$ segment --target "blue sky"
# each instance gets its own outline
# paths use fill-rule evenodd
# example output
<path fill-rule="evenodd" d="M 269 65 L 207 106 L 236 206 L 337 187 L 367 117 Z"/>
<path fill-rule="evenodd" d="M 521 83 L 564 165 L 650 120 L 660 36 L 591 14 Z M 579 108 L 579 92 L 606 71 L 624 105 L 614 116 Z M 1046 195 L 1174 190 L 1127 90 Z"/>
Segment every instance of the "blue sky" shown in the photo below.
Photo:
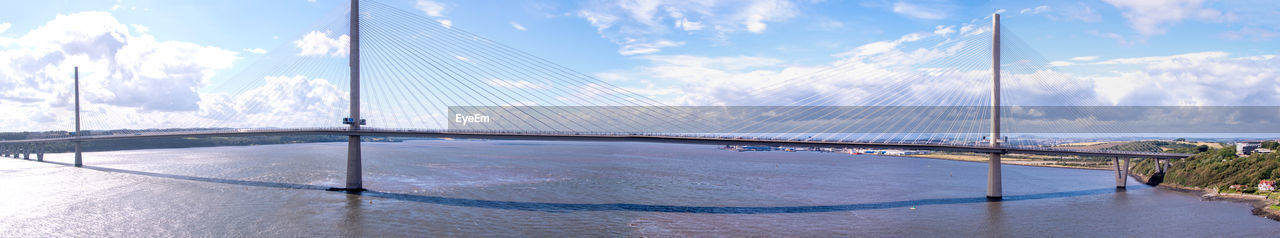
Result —
<path fill-rule="evenodd" d="M 741 25 L 722 36 L 713 29 L 686 31 L 674 29 L 676 20 L 659 9 L 652 15 L 665 28 L 643 36 L 656 40 L 670 40 L 684 45 L 662 48 L 654 54 L 683 54 L 707 56 L 768 56 L 801 63 L 815 63 L 833 60 L 831 55 L 870 42 L 892 39 L 908 33 L 932 30 L 936 26 L 961 24 L 985 17 L 995 10 L 1005 10 L 1005 24 L 1032 43 L 1049 60 L 1062 60 L 1078 56 L 1113 58 L 1167 55 L 1206 51 L 1224 51 L 1240 55 L 1273 54 L 1280 50 L 1274 40 L 1280 33 L 1276 21 L 1267 20 L 1280 10 L 1274 1 L 1183 1 L 1197 9 L 1211 9 L 1231 13 L 1237 19 L 1220 21 L 1187 16 L 1154 24 L 1157 33 L 1141 33 L 1132 25 L 1143 16 L 1126 17 L 1127 10 L 1103 1 L 818 1 L 789 1 L 788 16 L 763 21 L 767 26 L 761 33 L 751 32 Z M 272 37 L 300 35 L 310 30 L 306 28 L 346 2 L 329 0 L 307 1 L 176 1 L 122 0 L 118 1 L 11 1 L 0 13 L 11 26 L 4 34 L 16 35 L 42 25 L 57 15 L 88 11 L 108 11 L 123 23 L 144 25 L 158 39 L 190 42 L 227 49 L 272 48 L 293 40 Z M 609 40 L 624 34 L 610 30 L 600 33 L 580 12 L 596 10 L 616 14 L 618 25 L 642 25 L 626 12 L 623 2 L 650 2 L 644 1 L 440 1 L 443 10 L 441 19 L 450 19 L 456 27 L 472 31 L 585 71 L 602 71 L 636 66 L 646 62 L 617 53 L 625 45 Z M 710 1 L 718 6 L 707 8 L 723 15 L 733 14 L 752 1 Z M 414 9 L 414 0 L 385 0 L 386 3 Z M 718 21 L 729 16 L 696 16 L 693 21 Z M 1018 13 L 1041 6 L 1048 7 L 1036 14 Z M 512 28 L 512 21 L 524 27 L 526 32 Z M 895 4 L 919 7 L 895 10 Z"/>
<path fill-rule="evenodd" d="M 887 64 L 933 45 L 927 39 L 943 41 L 965 34 L 964 28 L 988 26 L 990 13 L 1002 12 L 1004 24 L 1060 70 L 1088 85 L 1081 89 L 1097 103 L 1116 105 L 1276 105 L 1277 65 L 1280 3 L 1262 0 L 1230 1 L 1197 0 L 1007 1 L 893 0 L 875 1 L 795 0 L 732 1 L 728 0 L 669 1 L 657 0 L 519 1 L 380 0 L 386 4 L 481 35 L 667 103 L 679 105 L 723 105 L 730 96 L 769 80 L 791 77 L 846 61 L 874 66 Z M 105 114 L 122 113 L 145 119 L 149 113 L 187 111 L 208 117 L 217 98 L 233 101 L 234 95 L 213 96 L 207 87 L 235 75 L 261 58 L 281 50 L 294 51 L 304 36 L 318 31 L 334 39 L 346 33 L 341 26 L 347 0 L 203 1 L 120 0 L 116 1 L 7 1 L 0 11 L 0 46 L 9 65 L 0 84 L 1 108 L 23 112 L 0 119 L 4 122 L 42 121 L 28 128 L 57 128 L 66 121 L 65 91 L 52 84 L 72 64 L 82 65 L 104 92 L 88 92 L 87 98 Z M 104 58 L 65 49 L 79 38 L 119 50 Z M 138 40 L 101 41 L 89 39 L 97 33 L 121 39 L 141 39 L 150 50 L 135 58 L 129 46 Z M 178 88 L 150 96 L 121 96 L 125 91 L 159 87 Z M 188 65 L 192 72 L 153 73 L 149 67 Z M 148 61 L 168 54 L 167 48 L 179 52 L 200 51 L 163 62 Z M 850 52 L 886 45 L 893 46 L 877 55 L 859 55 Z M 340 105 L 341 98 L 316 98 L 304 100 Z M 330 82 L 336 97 L 344 90 L 339 82 Z M 1217 88 L 1241 79 L 1249 81 L 1233 87 Z M 307 77 L 283 83 L 313 83 Z M 100 27 L 83 21 L 108 22 Z M 39 70 L 33 64 L 54 65 Z M 726 86 L 730 82 L 748 87 Z"/>

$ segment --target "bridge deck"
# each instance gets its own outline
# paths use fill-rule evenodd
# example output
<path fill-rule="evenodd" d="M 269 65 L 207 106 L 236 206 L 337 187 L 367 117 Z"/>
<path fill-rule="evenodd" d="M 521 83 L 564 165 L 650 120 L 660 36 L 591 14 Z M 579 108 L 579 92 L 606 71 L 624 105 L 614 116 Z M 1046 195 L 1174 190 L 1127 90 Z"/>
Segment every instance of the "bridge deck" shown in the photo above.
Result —
<path fill-rule="evenodd" d="M 1190 154 L 1114 151 L 1079 150 L 1045 147 L 1023 146 L 1009 146 L 993 147 L 982 145 L 971 145 L 838 141 L 815 141 L 743 138 L 654 135 L 631 133 L 561 133 L 503 132 L 470 132 L 372 129 L 352 130 L 335 128 L 318 128 L 314 129 L 248 129 L 205 131 L 189 131 L 157 133 L 104 135 L 0 141 L 0 144 L 13 144 L 140 139 L 186 137 L 223 136 L 315 135 L 345 135 L 434 138 L 524 140 L 573 141 L 616 141 L 693 144 L 728 145 L 751 145 L 813 147 L 850 147 L 880 149 L 928 150 L 939 151 L 985 153 L 1048 155 L 1171 159 L 1187 158 Z"/>

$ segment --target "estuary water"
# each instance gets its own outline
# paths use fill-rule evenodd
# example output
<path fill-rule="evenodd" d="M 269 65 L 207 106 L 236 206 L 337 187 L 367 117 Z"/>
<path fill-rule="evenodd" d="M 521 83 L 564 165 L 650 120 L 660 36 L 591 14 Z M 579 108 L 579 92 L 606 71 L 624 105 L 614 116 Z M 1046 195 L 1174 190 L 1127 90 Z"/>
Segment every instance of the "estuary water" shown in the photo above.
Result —
<path fill-rule="evenodd" d="M 706 145 L 626 143 L 453 140 L 415 140 L 398 143 L 365 143 L 365 184 L 372 191 L 357 195 L 324 190 L 344 184 L 346 143 L 327 143 L 98 152 L 84 153 L 85 168 L 70 167 L 71 154 L 48 154 L 46 163 L 0 158 L 0 237 L 196 236 L 309 237 L 344 236 L 483 236 L 487 237 L 668 236 L 931 236 L 1089 236 L 1275 236 L 1280 233 L 1280 223 L 1252 215 L 1248 204 L 1202 200 L 1195 195 L 1149 187 L 1132 180 L 1128 190 L 1116 191 L 1111 171 L 1004 166 L 1004 202 L 985 201 L 986 164 L 970 162 L 813 152 L 733 152 Z"/>

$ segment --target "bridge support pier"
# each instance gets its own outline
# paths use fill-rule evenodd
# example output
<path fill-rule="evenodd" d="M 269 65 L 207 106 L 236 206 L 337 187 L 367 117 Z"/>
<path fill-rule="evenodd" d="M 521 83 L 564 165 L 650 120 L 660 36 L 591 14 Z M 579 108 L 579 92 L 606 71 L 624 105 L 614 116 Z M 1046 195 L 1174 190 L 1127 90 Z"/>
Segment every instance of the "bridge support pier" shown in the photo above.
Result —
<path fill-rule="evenodd" d="M 1118 157 L 1113 157 L 1113 162 L 1115 170 L 1116 187 L 1119 189 L 1125 189 L 1127 186 L 1127 178 L 1129 167 L 1130 158 L 1126 158 L 1122 159 Z"/>
<path fill-rule="evenodd" d="M 32 146 L 31 145 L 27 145 L 23 147 L 23 159 L 26 160 L 30 160 L 30 155 L 32 150 Z"/>
<path fill-rule="evenodd" d="M 998 153 L 990 153 L 989 158 L 987 196 L 987 200 L 1002 200 L 1002 188 L 1001 159 L 1001 155 Z"/>
<path fill-rule="evenodd" d="M 82 167 L 82 157 L 81 142 L 79 141 L 75 141 L 74 143 L 73 141 L 75 154 L 74 159 L 74 166 L 77 167 Z"/>
<path fill-rule="evenodd" d="M 1159 159 L 1155 159 L 1155 165 L 1157 174 L 1158 173 L 1162 173 L 1162 174 L 1166 172 L 1166 170 L 1165 166 L 1166 162 L 1163 160 Z"/>
<path fill-rule="evenodd" d="M 360 192 L 364 190 L 362 186 L 362 161 L 361 136 L 349 136 L 349 142 L 348 155 L 347 168 L 346 185 L 345 190 L 349 192 Z"/>

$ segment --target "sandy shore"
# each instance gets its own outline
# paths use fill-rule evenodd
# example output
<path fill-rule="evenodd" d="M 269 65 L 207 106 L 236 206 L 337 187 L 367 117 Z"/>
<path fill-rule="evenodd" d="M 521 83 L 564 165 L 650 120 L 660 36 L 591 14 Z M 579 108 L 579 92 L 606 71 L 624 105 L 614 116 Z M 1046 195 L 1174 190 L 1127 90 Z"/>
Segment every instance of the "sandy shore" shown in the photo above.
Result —
<path fill-rule="evenodd" d="M 1031 159 L 1015 158 L 1001 158 L 1001 164 L 1010 165 L 1032 166 L 1041 167 L 1066 168 L 1078 169 L 1101 170 L 1111 170 L 1110 168 L 1098 167 L 1075 166 L 1069 165 L 1061 165 L 1056 161 L 1051 161 Z M 935 159 L 986 163 L 988 160 L 987 156 L 976 155 L 938 154 L 925 154 L 921 155 L 917 155 L 901 156 L 905 157 Z"/>

